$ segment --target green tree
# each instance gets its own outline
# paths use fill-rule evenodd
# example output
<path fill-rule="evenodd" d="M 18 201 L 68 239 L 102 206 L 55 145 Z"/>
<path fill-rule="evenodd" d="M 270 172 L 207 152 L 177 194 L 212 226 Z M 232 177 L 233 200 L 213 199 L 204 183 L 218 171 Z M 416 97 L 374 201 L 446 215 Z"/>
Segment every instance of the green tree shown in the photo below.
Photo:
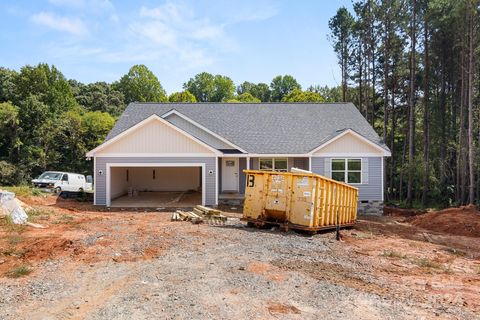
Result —
<path fill-rule="evenodd" d="M 236 96 L 235 98 L 227 100 L 227 102 L 232 103 L 257 103 L 261 102 L 260 99 L 259 99 L 255 97 L 251 94 L 249 92 L 245 92 Z"/>
<path fill-rule="evenodd" d="M 130 68 L 128 73 L 123 76 L 118 82 L 114 84 L 114 88 L 124 94 L 125 104 L 132 102 L 163 102 L 167 101 L 166 93 L 158 79 L 145 65 L 135 65 Z"/>
<path fill-rule="evenodd" d="M 352 30 L 354 23 L 354 18 L 345 7 L 340 7 L 337 11 L 336 15 L 329 20 L 329 27 L 331 31 L 330 37 L 333 44 L 334 50 L 337 55 L 341 69 L 342 79 L 342 101 L 346 101 L 348 75 L 350 60 L 352 41 Z"/>
<path fill-rule="evenodd" d="M 341 86 L 330 87 L 326 86 L 321 86 L 318 85 L 314 86 L 310 86 L 307 90 L 307 91 L 314 92 L 319 94 L 323 97 L 324 101 L 325 102 L 329 102 L 331 103 L 338 102 L 342 100 L 342 90 Z"/>
<path fill-rule="evenodd" d="M 48 166 L 52 166 L 54 168 L 61 168 L 65 171 L 77 172 L 82 173 L 86 173 L 85 162 L 85 154 L 87 151 L 83 137 L 85 132 L 82 127 L 82 117 L 81 110 L 72 110 L 61 115 L 57 121 L 57 127 L 54 140 L 63 141 L 54 145 L 51 152 L 61 156 L 49 160 Z"/>
<path fill-rule="evenodd" d="M 14 101 L 15 104 L 19 105 L 28 99 L 32 95 L 36 96 L 39 101 L 48 106 L 48 111 L 52 114 L 58 114 L 66 111 L 74 107 L 76 103 L 72 93 L 70 85 L 61 72 L 54 66 L 50 66 L 47 64 L 39 64 L 36 66 L 26 66 L 22 67 L 17 77 L 15 77 L 15 93 L 19 101 Z"/>
<path fill-rule="evenodd" d="M 18 175 L 19 171 L 17 166 L 11 163 L 6 161 L 0 160 L 0 185 L 13 185 L 17 184 L 22 181 L 18 179 Z"/>
<path fill-rule="evenodd" d="M 91 150 L 99 145 L 104 142 L 105 138 L 108 133 L 112 128 L 115 123 L 115 119 L 111 115 L 107 113 L 98 111 L 88 112 L 83 115 L 82 124 L 82 130 L 84 133 L 83 138 L 85 145 L 86 150 Z"/>
<path fill-rule="evenodd" d="M 287 95 L 281 100 L 284 102 L 324 102 L 325 100 L 319 93 L 308 91 L 303 91 L 299 89 L 295 89 Z"/>
<path fill-rule="evenodd" d="M 272 81 L 270 85 L 271 91 L 271 97 L 272 101 L 282 101 L 283 97 L 287 95 L 293 91 L 293 90 L 297 89 L 301 90 L 301 85 L 290 75 L 284 75 L 286 76 L 277 75 Z"/>
<path fill-rule="evenodd" d="M 169 102 L 178 102 L 193 103 L 197 102 L 197 101 L 194 95 L 187 90 L 180 92 L 176 92 L 170 95 L 169 98 Z"/>
<path fill-rule="evenodd" d="M 271 92 L 269 87 L 268 85 L 264 83 L 260 83 L 256 84 L 251 82 L 245 81 L 237 87 L 237 94 L 240 95 L 244 93 L 248 93 L 250 94 L 261 101 L 266 102 L 270 101 Z"/>
<path fill-rule="evenodd" d="M 0 67 L 0 102 L 8 102 L 6 101 L 16 102 L 17 100 L 15 96 L 15 79 L 18 75 L 16 71 L 7 69 L 7 68 Z"/>
<path fill-rule="evenodd" d="M 207 72 L 203 72 L 196 75 L 183 85 L 183 88 L 187 90 L 194 95 L 197 101 L 202 102 L 217 102 L 226 101 L 233 98 L 235 90 L 235 86 L 233 82 L 229 77 L 218 75 L 213 75 Z"/>
<path fill-rule="evenodd" d="M 49 163 L 58 156 L 53 152 L 49 152 L 52 150 L 51 146 L 59 143 L 55 139 L 58 127 L 55 115 L 49 112 L 50 107 L 41 101 L 39 96 L 35 95 L 30 95 L 21 104 L 19 110 L 20 129 L 19 138 L 22 143 L 18 151 L 18 155 L 15 159 L 19 165 L 25 172 L 25 176 L 35 175 L 46 169 Z"/>
<path fill-rule="evenodd" d="M 77 103 L 83 106 L 87 111 L 96 111 L 107 112 L 114 116 L 119 116 L 125 108 L 124 97 L 120 91 L 113 89 L 111 85 L 105 82 L 98 82 L 85 85 L 77 82 L 72 89 Z"/>
<path fill-rule="evenodd" d="M 236 90 L 238 95 L 242 94 L 243 93 L 251 93 L 252 89 L 256 86 L 256 84 L 248 81 L 244 81 L 244 82 L 239 85 L 238 85 Z"/>
<path fill-rule="evenodd" d="M 215 75 L 214 80 L 214 88 L 211 101 L 214 102 L 218 102 L 225 101 L 233 97 L 235 91 L 235 87 L 234 83 L 229 77 L 220 75 Z"/>
<path fill-rule="evenodd" d="M 0 159 L 5 159 L 14 160 L 11 158 L 16 149 L 20 146 L 20 141 L 18 137 L 19 123 L 19 111 L 17 107 L 12 104 L 8 102 L 3 102 L 5 103 L 0 103 Z"/>

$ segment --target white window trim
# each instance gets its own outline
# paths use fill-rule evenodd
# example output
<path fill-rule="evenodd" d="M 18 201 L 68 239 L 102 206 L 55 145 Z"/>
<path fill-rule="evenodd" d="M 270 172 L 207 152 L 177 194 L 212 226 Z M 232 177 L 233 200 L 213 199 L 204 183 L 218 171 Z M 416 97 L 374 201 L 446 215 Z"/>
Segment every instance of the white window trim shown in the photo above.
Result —
<path fill-rule="evenodd" d="M 362 173 L 363 171 L 362 158 L 348 157 L 346 158 L 332 158 L 331 161 L 330 168 L 330 172 L 331 176 L 333 176 L 333 172 L 340 172 L 345 171 L 344 176 L 344 181 L 340 181 L 351 185 L 359 185 L 363 184 Z M 360 174 L 360 183 L 352 183 L 348 182 L 348 171 L 349 173 L 348 166 L 348 160 L 356 160 L 360 161 L 360 170 L 349 170 L 352 172 L 359 172 Z M 335 160 L 343 160 L 345 164 L 345 170 L 333 170 L 333 161 Z"/>
<path fill-rule="evenodd" d="M 273 158 L 269 157 L 262 157 L 264 158 L 259 158 L 259 170 L 277 172 L 288 172 L 288 158 L 284 158 L 274 157 Z M 286 171 L 277 171 L 275 167 L 275 160 L 285 160 L 287 164 L 287 168 L 285 169 L 280 169 Z M 271 160 L 272 162 L 272 169 L 270 170 L 265 169 L 261 169 L 261 167 L 260 162 L 263 160 Z"/>

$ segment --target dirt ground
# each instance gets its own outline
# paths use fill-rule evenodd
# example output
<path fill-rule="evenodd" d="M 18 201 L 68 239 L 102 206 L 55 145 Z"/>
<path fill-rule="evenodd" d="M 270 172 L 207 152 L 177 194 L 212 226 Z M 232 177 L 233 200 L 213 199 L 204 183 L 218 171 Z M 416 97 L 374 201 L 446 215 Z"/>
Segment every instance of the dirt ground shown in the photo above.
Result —
<path fill-rule="evenodd" d="M 228 213 L 230 218 L 225 225 L 192 224 L 188 222 L 171 222 L 169 212 L 140 212 L 100 209 L 89 204 L 47 196 L 21 200 L 35 208 L 33 221 L 48 227 L 44 229 L 12 226 L 0 219 L 0 319 L 277 319 L 480 319 L 480 238 L 478 232 L 480 213 L 473 208 L 462 208 L 445 212 L 420 214 L 391 209 L 385 217 L 361 217 L 355 228 L 342 231 L 342 241 L 336 241 L 334 232 L 326 232 L 314 236 L 276 230 L 247 228 L 239 219 L 238 209 Z"/>

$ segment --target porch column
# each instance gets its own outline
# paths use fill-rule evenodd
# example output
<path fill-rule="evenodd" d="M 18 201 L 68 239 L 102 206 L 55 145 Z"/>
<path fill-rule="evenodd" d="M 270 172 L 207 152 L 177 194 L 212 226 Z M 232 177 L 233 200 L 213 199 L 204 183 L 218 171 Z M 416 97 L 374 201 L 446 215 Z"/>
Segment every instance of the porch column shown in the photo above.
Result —
<path fill-rule="evenodd" d="M 249 170 L 250 170 L 250 157 L 247 157 L 246 160 L 246 169 Z"/>

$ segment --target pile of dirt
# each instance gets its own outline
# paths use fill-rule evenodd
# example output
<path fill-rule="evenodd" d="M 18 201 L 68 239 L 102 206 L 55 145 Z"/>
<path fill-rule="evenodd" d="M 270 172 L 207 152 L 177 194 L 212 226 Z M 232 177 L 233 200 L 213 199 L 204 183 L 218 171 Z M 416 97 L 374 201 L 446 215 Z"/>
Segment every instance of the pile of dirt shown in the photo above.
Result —
<path fill-rule="evenodd" d="M 475 206 L 464 206 L 462 207 L 445 209 L 440 211 L 430 212 L 410 218 L 409 221 L 412 225 L 436 232 L 446 233 L 463 236 L 474 237 L 480 237 L 480 213 Z"/>
<path fill-rule="evenodd" d="M 385 206 L 384 209 L 384 215 L 388 216 L 403 217 L 408 217 L 415 216 L 423 214 L 427 212 L 426 210 L 410 209 L 404 209 L 395 207 L 391 207 Z"/>

